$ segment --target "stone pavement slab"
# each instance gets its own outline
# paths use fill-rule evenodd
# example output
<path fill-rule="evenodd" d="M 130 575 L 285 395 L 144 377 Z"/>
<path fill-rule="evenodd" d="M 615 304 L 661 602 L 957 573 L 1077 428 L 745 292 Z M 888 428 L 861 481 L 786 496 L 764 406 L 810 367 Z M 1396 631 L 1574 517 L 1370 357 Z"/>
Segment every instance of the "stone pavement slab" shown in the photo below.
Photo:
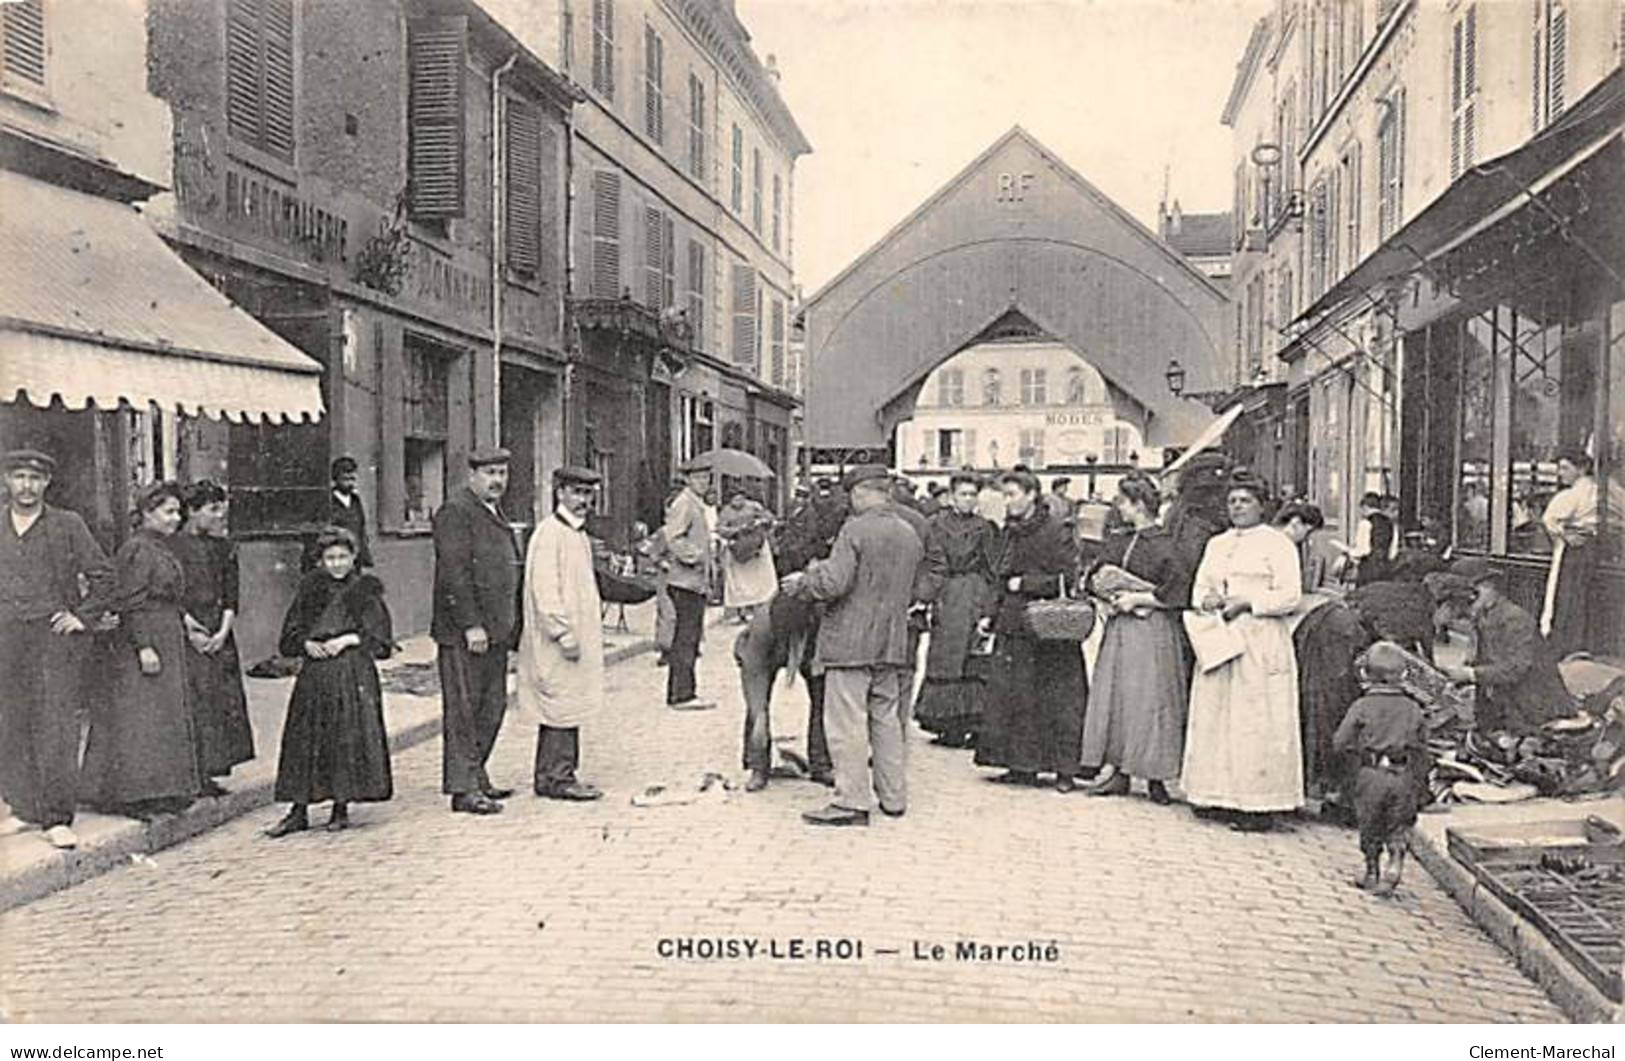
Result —
<path fill-rule="evenodd" d="M 1348 885 L 1361 863 L 1353 833 L 1308 822 L 1268 835 L 1239 835 L 1139 797 L 1100 799 L 989 785 L 968 756 L 911 739 L 909 812 L 862 829 L 809 829 L 798 814 L 828 797 L 810 782 L 776 781 L 763 793 L 643 809 L 629 799 L 650 784 L 688 784 L 710 769 L 738 777 L 743 712 L 725 626 L 712 631 L 701 666 L 702 691 L 722 698 L 715 712 L 672 712 L 663 705 L 663 672 L 644 656 L 611 670 L 611 707 L 583 733 L 583 776 L 607 790 L 599 803 L 567 804 L 518 796 L 491 819 L 450 814 L 438 790 L 439 750 L 429 741 L 396 756 L 397 799 L 353 810 L 359 827 L 337 836 L 317 831 L 274 842 L 259 835 L 279 811 L 261 810 L 136 864 L 0 915 L 7 960 L 0 1007 L 7 1020 L 565 1020 L 1238 1021 L 1553 1022 L 1564 1016 L 1424 873 L 1412 870 L 1395 901 L 1376 900 Z M 493 756 L 493 778 L 520 788 L 529 778 L 536 733 L 508 725 Z M 781 693 L 775 728 L 799 747 L 806 702 L 800 689 Z M 1011 947 L 993 961 L 957 959 L 960 943 Z"/>

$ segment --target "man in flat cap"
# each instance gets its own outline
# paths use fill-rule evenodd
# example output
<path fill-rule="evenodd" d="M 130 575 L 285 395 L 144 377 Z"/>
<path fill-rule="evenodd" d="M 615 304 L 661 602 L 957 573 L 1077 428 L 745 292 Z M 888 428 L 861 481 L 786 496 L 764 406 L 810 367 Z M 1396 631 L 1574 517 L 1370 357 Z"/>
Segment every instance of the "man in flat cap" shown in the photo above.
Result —
<path fill-rule="evenodd" d="M 537 526 L 529 545 L 525 569 L 524 630 L 519 643 L 518 706 L 539 723 L 533 782 L 536 795 L 557 800 L 586 801 L 601 797 L 600 790 L 577 779 L 580 757 L 579 728 L 597 715 L 603 706 L 605 665 L 600 602 L 590 540 L 584 527 L 602 478 L 596 471 L 579 467 L 563 467 L 553 474 L 556 511 Z"/>
<path fill-rule="evenodd" d="M 79 725 L 82 674 L 91 643 L 90 630 L 107 608 L 114 588 L 111 564 L 78 514 L 46 504 L 44 497 L 56 465 L 52 457 L 35 450 L 15 450 L 4 457 L 8 515 L 0 529 L 0 686 L 6 693 L 0 708 L 0 791 L 18 817 L 45 830 L 45 838 L 59 849 L 78 844 L 72 829 L 78 783 Z M 81 580 L 89 591 L 81 596 Z"/>
<path fill-rule="evenodd" d="M 825 672 L 825 722 L 837 790 L 829 806 L 802 815 L 808 824 L 832 826 L 866 825 L 875 805 L 888 815 L 901 816 L 907 805 L 902 708 L 907 691 L 903 685 L 909 649 L 908 611 L 924 546 L 914 531 L 890 506 L 891 485 L 883 468 L 864 465 L 850 472 L 846 483 L 854 514 L 840 529 L 828 559 L 809 564 L 804 572 L 786 577 L 782 591 L 794 598 L 827 604 L 818 634 L 814 667 Z"/>
<path fill-rule="evenodd" d="M 433 517 L 435 564 L 431 634 L 438 647 L 438 665 L 443 701 L 443 792 L 450 795 L 453 812 L 485 815 L 498 813 L 512 789 L 495 787 L 485 767 L 499 732 L 506 708 L 507 659 L 521 632 L 521 558 L 515 537 L 499 503 L 507 487 L 510 455 L 506 449 L 487 447 L 469 454 L 466 486 L 452 495 Z"/>
<path fill-rule="evenodd" d="M 342 527 L 353 535 L 357 542 L 356 567 L 372 568 L 373 560 L 370 550 L 365 509 L 357 488 L 359 480 L 358 462 L 352 456 L 342 455 L 332 461 L 330 469 L 331 488 L 326 503 L 326 525 Z M 320 558 L 313 555 L 314 535 L 307 545 L 305 564 L 307 570 L 316 567 Z"/>
<path fill-rule="evenodd" d="M 711 534 L 706 515 L 705 495 L 712 483 L 709 465 L 691 460 L 681 467 L 686 487 L 668 504 L 662 533 L 665 551 L 667 593 L 671 599 L 677 621 L 668 655 L 667 706 L 681 711 L 714 708 L 715 702 L 697 698 L 695 667 L 704 626 L 705 610 L 711 582 Z"/>
<path fill-rule="evenodd" d="M 1530 613 L 1503 595 L 1503 575 L 1485 558 L 1471 557 L 1455 561 L 1449 572 L 1473 586 L 1470 614 L 1474 626 L 1476 650 L 1471 665 L 1448 664 L 1441 668 L 1450 679 L 1477 685 L 1474 728 L 1481 731 L 1505 730 L 1518 735 L 1532 735 L 1544 722 L 1573 714 L 1575 705 L 1556 666 L 1556 659 Z"/>

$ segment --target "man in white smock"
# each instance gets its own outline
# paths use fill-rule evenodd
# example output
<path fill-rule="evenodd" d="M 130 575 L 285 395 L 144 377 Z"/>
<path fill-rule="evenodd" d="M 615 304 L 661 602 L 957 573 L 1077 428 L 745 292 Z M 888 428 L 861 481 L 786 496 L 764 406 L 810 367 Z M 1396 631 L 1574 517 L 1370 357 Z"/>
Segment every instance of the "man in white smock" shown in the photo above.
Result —
<path fill-rule="evenodd" d="M 520 711 L 539 722 L 533 786 L 537 795 L 558 800 L 585 801 L 601 798 L 600 790 L 577 779 L 580 756 L 579 728 L 597 716 L 603 704 L 605 667 L 600 598 L 585 523 L 601 480 L 599 473 L 587 468 L 563 467 L 552 475 L 557 510 L 537 526 L 529 545 L 525 569 L 524 626 L 519 648 L 517 702 Z"/>

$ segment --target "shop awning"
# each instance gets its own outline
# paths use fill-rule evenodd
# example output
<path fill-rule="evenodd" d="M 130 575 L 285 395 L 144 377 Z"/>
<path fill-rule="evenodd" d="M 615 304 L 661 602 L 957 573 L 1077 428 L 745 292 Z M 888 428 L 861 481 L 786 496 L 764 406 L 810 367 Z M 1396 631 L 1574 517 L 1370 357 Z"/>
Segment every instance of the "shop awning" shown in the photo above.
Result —
<path fill-rule="evenodd" d="M 42 408 L 58 397 L 68 408 L 116 408 L 120 401 L 236 420 L 318 419 L 322 414 L 321 365 L 259 323 L 195 273 L 130 206 L 0 170 L 0 401 L 24 400 Z"/>
<path fill-rule="evenodd" d="M 1299 315 L 1298 322 L 1310 322 L 1353 297 L 1410 272 L 1467 241 L 1530 203 L 1530 193 L 1538 194 L 1621 139 L 1625 126 L 1625 71 L 1615 71 L 1557 121 L 1515 151 L 1473 167 L 1358 266 Z"/>

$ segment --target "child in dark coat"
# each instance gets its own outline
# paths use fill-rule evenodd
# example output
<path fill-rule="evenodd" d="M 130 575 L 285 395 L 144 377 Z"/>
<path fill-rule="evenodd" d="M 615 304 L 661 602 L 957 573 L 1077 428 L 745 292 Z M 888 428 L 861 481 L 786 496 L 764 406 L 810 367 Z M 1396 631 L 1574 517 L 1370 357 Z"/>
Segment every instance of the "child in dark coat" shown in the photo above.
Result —
<path fill-rule="evenodd" d="M 1360 664 L 1366 692 L 1352 704 L 1332 740 L 1335 752 L 1356 756 L 1354 798 L 1361 850 L 1365 860 L 1365 874 L 1355 885 L 1380 896 L 1391 895 L 1400 881 L 1410 828 L 1415 824 L 1421 801 L 1421 779 L 1427 756 L 1425 717 L 1418 703 L 1395 684 L 1404 672 L 1405 660 L 1402 650 L 1391 642 L 1379 641 L 1368 650 Z M 1388 855 L 1387 873 L 1380 872 L 1380 858 L 1385 849 Z"/>

